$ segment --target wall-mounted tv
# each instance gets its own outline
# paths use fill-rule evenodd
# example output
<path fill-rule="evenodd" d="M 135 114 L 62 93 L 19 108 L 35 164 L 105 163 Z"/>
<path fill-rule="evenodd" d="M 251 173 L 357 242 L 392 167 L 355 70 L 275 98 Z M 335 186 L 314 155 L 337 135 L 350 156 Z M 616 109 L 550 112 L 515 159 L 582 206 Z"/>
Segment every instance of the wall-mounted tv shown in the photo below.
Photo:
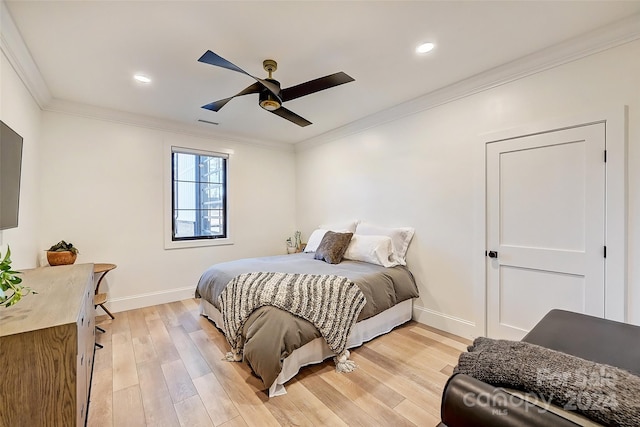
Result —
<path fill-rule="evenodd" d="M 0 121 L 0 230 L 14 228 L 18 226 L 18 220 L 20 189 L 23 138 L 8 126 L 4 122 Z"/>

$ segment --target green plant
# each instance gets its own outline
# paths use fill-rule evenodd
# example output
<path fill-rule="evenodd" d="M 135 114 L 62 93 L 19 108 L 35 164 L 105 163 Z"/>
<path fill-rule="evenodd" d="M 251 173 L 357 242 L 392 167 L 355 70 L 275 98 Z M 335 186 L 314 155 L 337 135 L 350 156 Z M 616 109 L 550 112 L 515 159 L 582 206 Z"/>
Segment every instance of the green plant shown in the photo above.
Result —
<path fill-rule="evenodd" d="M 11 260 L 10 258 L 11 252 L 9 247 L 7 247 L 7 251 L 4 257 L 0 263 L 0 306 L 8 307 L 17 303 L 22 297 L 28 295 L 30 292 L 37 295 L 37 292 L 28 287 L 23 286 L 21 285 L 22 279 L 16 275 L 21 273 L 19 272 L 11 270 Z"/>
<path fill-rule="evenodd" d="M 74 247 L 72 243 L 68 243 L 63 240 L 61 240 L 61 241 L 54 245 L 49 248 L 48 251 L 57 252 L 66 251 L 70 251 L 74 253 L 74 254 L 78 254 L 79 253 L 78 248 Z"/>

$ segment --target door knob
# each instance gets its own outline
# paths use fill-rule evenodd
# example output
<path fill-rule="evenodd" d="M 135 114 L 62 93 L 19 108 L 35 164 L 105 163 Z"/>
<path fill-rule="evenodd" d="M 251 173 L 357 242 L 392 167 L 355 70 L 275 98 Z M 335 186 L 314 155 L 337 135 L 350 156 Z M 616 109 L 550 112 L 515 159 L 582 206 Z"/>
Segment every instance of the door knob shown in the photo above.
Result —
<path fill-rule="evenodd" d="M 498 258 L 498 252 L 496 251 L 488 251 L 487 255 L 491 258 Z"/>

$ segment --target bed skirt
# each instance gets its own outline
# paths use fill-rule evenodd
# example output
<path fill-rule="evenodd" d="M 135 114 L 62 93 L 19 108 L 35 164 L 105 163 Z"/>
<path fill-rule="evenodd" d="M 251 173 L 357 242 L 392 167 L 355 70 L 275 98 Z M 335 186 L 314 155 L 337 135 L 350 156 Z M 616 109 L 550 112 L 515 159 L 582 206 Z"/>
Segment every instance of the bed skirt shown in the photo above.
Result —
<path fill-rule="evenodd" d="M 347 348 L 357 347 L 376 337 L 387 333 L 396 327 L 412 319 L 412 298 L 399 303 L 383 312 L 355 324 L 347 342 Z M 286 394 L 284 384 L 296 375 L 303 366 L 319 363 L 328 358 L 334 356 L 323 337 L 319 337 L 292 352 L 283 362 L 282 370 L 274 382 L 269 388 L 269 397 L 273 397 Z M 223 320 L 220 311 L 204 299 L 200 299 L 200 313 L 210 319 L 222 331 Z"/>

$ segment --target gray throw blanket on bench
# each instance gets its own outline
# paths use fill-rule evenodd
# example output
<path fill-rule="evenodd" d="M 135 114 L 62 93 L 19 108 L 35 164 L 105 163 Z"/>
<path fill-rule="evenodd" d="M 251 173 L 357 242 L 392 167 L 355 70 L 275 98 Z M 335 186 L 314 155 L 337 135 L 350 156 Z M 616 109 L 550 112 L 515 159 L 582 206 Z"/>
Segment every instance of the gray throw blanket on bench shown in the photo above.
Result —
<path fill-rule="evenodd" d="M 498 387 L 506 387 L 521 390 L 535 395 L 545 401 L 551 401 L 567 410 L 576 411 L 601 424 L 615 426 L 640 426 L 640 377 L 618 368 L 594 362 L 525 342 L 498 340 L 480 337 L 468 349 L 468 353 L 461 354 L 455 372 L 469 375 L 479 380 Z"/>
<path fill-rule="evenodd" d="M 366 302 L 364 295 L 358 286 L 345 277 L 329 275 L 294 274 L 265 272 L 241 274 L 232 279 L 220 295 L 218 300 L 222 315 L 225 335 L 232 349 L 231 353 L 227 354 L 227 360 L 241 361 L 243 344 L 242 327 L 252 312 L 263 306 L 273 306 L 289 312 L 310 322 L 317 328 L 325 339 L 329 347 L 336 355 L 335 361 L 337 370 L 341 372 L 349 372 L 355 369 L 355 363 L 348 360 L 349 354 L 346 344 L 352 328 Z"/>

